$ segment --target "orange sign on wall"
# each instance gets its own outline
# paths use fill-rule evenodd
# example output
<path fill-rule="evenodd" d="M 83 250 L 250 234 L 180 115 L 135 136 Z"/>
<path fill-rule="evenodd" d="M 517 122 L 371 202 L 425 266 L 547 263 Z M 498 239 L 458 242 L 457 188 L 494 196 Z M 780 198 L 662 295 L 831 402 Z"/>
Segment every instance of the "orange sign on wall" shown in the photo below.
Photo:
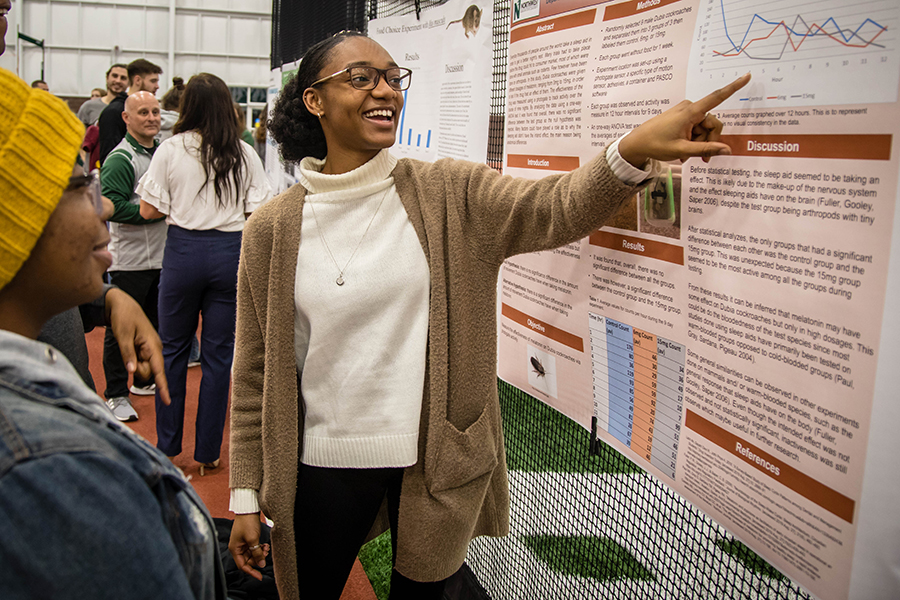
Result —
<path fill-rule="evenodd" d="M 517 28 L 512 31 L 510 37 L 510 42 L 514 43 L 521 40 L 540 35 L 593 24 L 597 10 L 592 10 L 585 11 L 534 24 L 525 25 Z"/>
<path fill-rule="evenodd" d="M 504 303 L 502 305 L 501 314 L 505 317 L 529 329 L 537 332 L 542 335 L 580 352 L 584 352 L 584 342 L 582 338 L 520 311 Z"/>
<path fill-rule="evenodd" d="M 590 235 L 589 240 L 590 244 L 596 246 L 652 258 L 680 265 L 684 265 L 684 250 L 681 246 L 677 246 L 661 242 L 599 230 Z"/>
<path fill-rule="evenodd" d="M 691 411 L 687 409 L 686 414 L 685 426 L 734 455 L 753 467 L 771 477 L 799 494 L 849 523 L 853 522 L 855 503 L 852 499 L 828 487 L 755 446 Z M 761 460 L 754 460 L 757 456 Z M 770 469 L 764 465 L 770 465 Z"/>
<path fill-rule="evenodd" d="M 517 168 L 562 171 L 567 172 L 577 169 L 580 165 L 580 159 L 576 156 L 525 155 L 507 154 L 507 166 Z"/>
<path fill-rule="evenodd" d="M 721 141 L 729 145 L 734 156 L 752 156 L 877 160 L 890 160 L 891 152 L 892 136 L 888 134 L 799 134 L 783 135 L 762 134 L 758 135 L 722 135 Z"/>

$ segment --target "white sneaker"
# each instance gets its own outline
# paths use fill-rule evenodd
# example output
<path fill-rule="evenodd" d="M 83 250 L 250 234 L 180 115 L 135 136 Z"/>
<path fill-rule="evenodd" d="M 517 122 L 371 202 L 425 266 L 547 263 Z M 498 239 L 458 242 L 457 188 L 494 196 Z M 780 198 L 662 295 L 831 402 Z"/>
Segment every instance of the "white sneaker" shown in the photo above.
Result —
<path fill-rule="evenodd" d="M 138 419 L 138 415 L 132 406 L 128 397 L 123 396 L 108 399 L 106 402 L 116 419 L 125 422 L 134 421 Z"/>
<path fill-rule="evenodd" d="M 147 385 L 142 387 L 138 387 L 133 384 L 130 388 L 130 393 L 141 396 L 148 396 L 155 395 L 156 385 L 155 383 L 151 383 Z"/>

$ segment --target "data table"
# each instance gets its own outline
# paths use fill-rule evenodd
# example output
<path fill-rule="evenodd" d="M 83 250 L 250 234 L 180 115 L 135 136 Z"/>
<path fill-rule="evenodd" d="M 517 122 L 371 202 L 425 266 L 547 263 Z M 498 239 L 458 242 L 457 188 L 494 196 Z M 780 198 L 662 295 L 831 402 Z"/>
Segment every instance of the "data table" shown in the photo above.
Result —
<path fill-rule="evenodd" d="M 648 332 L 594 313 L 589 313 L 592 355 L 594 406 L 594 413 L 599 427 L 630 448 L 668 476 L 674 478 L 677 452 L 682 422 L 685 351 L 683 345 Z"/>

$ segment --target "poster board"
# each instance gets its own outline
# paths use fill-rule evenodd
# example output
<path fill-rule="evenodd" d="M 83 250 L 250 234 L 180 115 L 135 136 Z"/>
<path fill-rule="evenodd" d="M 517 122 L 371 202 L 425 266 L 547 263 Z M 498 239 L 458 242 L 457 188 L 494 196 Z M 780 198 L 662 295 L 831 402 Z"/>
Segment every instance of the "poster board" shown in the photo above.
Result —
<path fill-rule="evenodd" d="M 404 105 L 398 123 L 397 140 L 390 152 L 396 156 L 431 161 L 446 157 L 486 162 L 491 92 L 491 78 L 493 42 L 490 4 L 483 9 L 467 0 L 451 0 L 443 5 L 422 11 L 418 19 L 415 13 L 371 20 L 368 26 L 369 36 L 383 46 L 400 66 L 409 68 L 413 71 L 411 87 L 404 92 Z"/>
<path fill-rule="evenodd" d="M 279 146 L 273 135 L 269 134 L 266 138 L 267 147 L 266 152 L 265 167 L 274 195 L 280 194 L 299 181 L 296 174 L 297 165 L 290 163 L 285 163 L 281 157 Z M 273 69 L 270 73 L 270 80 L 267 92 L 267 102 L 270 109 L 269 118 L 283 88 L 297 72 L 300 60 L 286 63 L 279 68 Z"/>
<path fill-rule="evenodd" d="M 285 169 L 281 161 L 278 143 L 275 140 L 273 135 L 266 135 L 266 149 L 264 165 L 274 196 L 285 190 L 284 173 Z M 270 71 L 269 84 L 267 88 L 267 106 L 271 114 L 283 86 L 282 68 L 275 68 Z"/>
<path fill-rule="evenodd" d="M 697 99 L 750 70 L 753 81 L 718 109 L 733 156 L 671 165 L 671 172 L 624 206 L 608 225 L 569 247 L 507 260 L 499 284 L 499 376 L 573 418 L 690 500 L 780 570 L 822 599 L 871 598 L 874 588 L 897 591 L 888 559 L 879 575 L 863 583 L 853 572 L 872 566 L 860 553 L 897 532 L 897 525 L 873 527 L 868 507 L 882 506 L 898 492 L 895 473 L 882 460 L 891 436 L 872 415 L 890 415 L 897 377 L 889 364 L 897 357 L 896 328 L 888 328 L 884 309 L 898 298 L 888 290 L 897 197 L 900 55 L 894 30 L 900 25 L 900 5 L 884 1 L 803 3 L 779 0 L 760 6 L 746 0 L 636 0 L 600 3 L 575 0 L 514 0 L 511 12 L 504 173 L 531 178 L 568 171 L 589 160 L 612 140 L 685 98 Z"/>

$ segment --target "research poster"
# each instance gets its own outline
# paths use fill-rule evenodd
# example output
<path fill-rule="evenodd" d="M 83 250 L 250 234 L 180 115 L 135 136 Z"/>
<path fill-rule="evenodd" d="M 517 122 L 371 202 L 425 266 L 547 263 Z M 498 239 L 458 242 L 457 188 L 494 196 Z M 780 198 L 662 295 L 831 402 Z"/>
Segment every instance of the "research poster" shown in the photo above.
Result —
<path fill-rule="evenodd" d="M 287 189 L 285 168 L 280 158 L 279 147 L 273 135 L 267 134 L 265 142 L 266 146 L 264 165 L 270 184 L 274 194 L 279 194 Z M 267 90 L 267 111 L 270 116 L 285 81 L 282 68 L 275 68 L 270 71 L 269 84 Z"/>
<path fill-rule="evenodd" d="M 368 27 L 369 36 L 383 46 L 392 56 L 398 65 L 412 69 L 412 82 L 409 89 L 403 92 L 404 105 L 398 120 L 397 141 L 390 151 L 396 156 L 431 161 L 447 157 L 486 162 L 491 100 L 492 44 L 492 5 L 488 3 L 481 7 L 468 0 L 451 0 L 441 6 L 402 16 L 381 18 L 370 21 Z"/>
<path fill-rule="evenodd" d="M 621 207 L 609 224 L 567 248 L 509 259 L 499 280 L 499 376 L 568 415 L 678 491 L 795 581 L 823 600 L 850 598 L 855 551 L 868 542 L 858 536 L 865 479 L 897 481 L 896 470 L 866 472 L 874 407 L 900 398 L 884 381 L 897 380 L 882 352 L 894 347 L 898 331 L 885 328 L 885 311 L 897 310 L 896 295 L 889 295 L 891 247 L 898 193 L 897 162 L 900 3 L 886 0 L 800 2 L 796 0 L 639 0 L 600 3 L 571 0 L 513 0 L 511 10 L 504 173 L 532 178 L 576 169 L 625 132 L 685 99 L 698 99 L 749 71 L 753 81 L 714 111 L 722 121 L 733 156 L 668 164 L 663 175 Z"/>
<path fill-rule="evenodd" d="M 298 166 L 294 164 L 286 164 L 281 158 L 279 145 L 272 135 L 268 134 L 266 140 L 266 150 L 265 168 L 274 194 L 280 194 L 298 182 L 297 172 Z M 270 81 L 267 93 L 267 102 L 269 109 L 269 117 L 271 118 L 273 108 L 276 104 L 283 88 L 296 75 L 300 60 L 283 64 L 280 68 L 273 69 L 270 74 Z"/>

